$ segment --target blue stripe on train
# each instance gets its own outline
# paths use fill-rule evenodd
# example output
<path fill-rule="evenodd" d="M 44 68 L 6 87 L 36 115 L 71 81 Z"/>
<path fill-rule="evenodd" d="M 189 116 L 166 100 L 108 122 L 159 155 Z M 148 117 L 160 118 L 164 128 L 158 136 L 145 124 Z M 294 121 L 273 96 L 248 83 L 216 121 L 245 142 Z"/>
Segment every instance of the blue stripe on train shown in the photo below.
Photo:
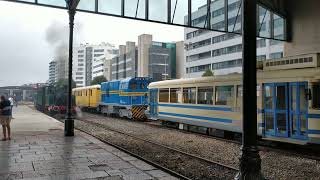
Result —
<path fill-rule="evenodd" d="M 314 130 L 310 129 L 306 132 L 308 132 L 308 134 L 316 134 L 320 135 L 320 130 Z"/>
<path fill-rule="evenodd" d="M 159 106 L 168 107 L 176 107 L 183 108 L 198 109 L 208 110 L 223 111 L 232 112 L 232 108 L 220 107 L 204 106 L 200 106 L 188 105 L 184 105 L 180 104 L 182 105 L 172 104 L 159 104 Z"/>
<path fill-rule="evenodd" d="M 178 117 L 189 118 L 203 120 L 218 122 L 228 123 L 232 123 L 233 121 L 232 119 L 218 118 L 209 117 L 201 116 L 188 115 L 182 114 L 171 113 L 163 112 L 159 112 L 160 115 L 162 115 L 174 116 Z"/>
<path fill-rule="evenodd" d="M 320 114 L 308 114 L 308 118 L 316 118 L 320 119 Z"/>

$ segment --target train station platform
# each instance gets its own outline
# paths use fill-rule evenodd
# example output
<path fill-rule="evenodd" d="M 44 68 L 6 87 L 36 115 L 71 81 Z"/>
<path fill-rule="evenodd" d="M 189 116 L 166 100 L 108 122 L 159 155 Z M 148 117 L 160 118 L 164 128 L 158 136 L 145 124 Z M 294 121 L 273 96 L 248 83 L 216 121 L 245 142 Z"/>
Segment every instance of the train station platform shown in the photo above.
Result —
<path fill-rule="evenodd" d="M 14 108 L 12 124 L 12 141 L 0 141 L 0 180 L 15 179 L 28 179 L 33 180 L 42 179 L 55 179 L 59 180 L 70 179 L 100 179 L 113 180 L 128 179 L 132 180 L 155 179 L 163 180 L 168 179 L 176 179 L 168 174 L 132 156 L 104 143 L 93 137 L 79 131 L 75 131 L 75 137 L 65 137 L 62 123 L 33 109 L 32 107 L 26 106 L 22 106 Z M 1 137 L 2 135 L 2 127 L 1 129 Z"/>

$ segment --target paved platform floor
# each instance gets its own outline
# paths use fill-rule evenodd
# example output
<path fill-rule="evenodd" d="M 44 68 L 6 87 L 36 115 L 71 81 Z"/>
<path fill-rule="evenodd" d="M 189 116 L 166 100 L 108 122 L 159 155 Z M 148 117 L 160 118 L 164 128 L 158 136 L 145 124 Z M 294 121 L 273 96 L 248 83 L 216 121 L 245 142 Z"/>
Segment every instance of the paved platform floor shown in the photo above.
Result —
<path fill-rule="evenodd" d="M 141 180 L 146 179 L 157 179 L 161 180 L 170 179 L 176 179 L 168 174 L 142 161 L 137 159 L 82 132 L 75 131 L 75 137 L 64 137 L 63 132 L 63 124 L 27 106 L 21 106 L 14 109 L 13 115 L 15 119 L 12 120 L 12 140 L 4 142 L 0 141 L 0 180 L 15 179 L 28 179 L 32 180 L 43 179 L 55 179 L 59 180 L 70 179 L 104 179 L 108 180 L 133 179 Z M 2 127 L 1 129 L 1 138 L 2 136 Z"/>

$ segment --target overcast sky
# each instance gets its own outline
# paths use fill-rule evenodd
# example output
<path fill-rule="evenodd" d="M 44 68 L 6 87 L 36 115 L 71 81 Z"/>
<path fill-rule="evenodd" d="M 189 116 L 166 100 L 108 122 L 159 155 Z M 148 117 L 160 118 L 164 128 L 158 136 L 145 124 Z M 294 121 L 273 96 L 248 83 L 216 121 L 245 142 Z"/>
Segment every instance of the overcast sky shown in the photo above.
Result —
<path fill-rule="evenodd" d="M 46 32 L 49 27 L 56 26 L 60 26 L 67 29 L 68 25 L 67 11 L 47 8 L 0 1 L 0 86 L 17 85 L 21 85 L 27 83 L 45 82 L 48 78 L 48 63 L 54 58 L 54 47 L 46 41 Z M 89 43 L 91 44 L 103 42 L 108 42 L 116 45 L 125 44 L 126 41 L 133 41 L 137 42 L 137 36 L 144 33 L 153 35 L 155 41 L 160 41 L 167 42 L 183 40 L 184 30 L 182 27 L 178 27 L 132 20 L 110 17 L 106 16 L 82 13 L 77 13 L 75 28 L 76 32 L 75 37 L 78 43 Z"/>

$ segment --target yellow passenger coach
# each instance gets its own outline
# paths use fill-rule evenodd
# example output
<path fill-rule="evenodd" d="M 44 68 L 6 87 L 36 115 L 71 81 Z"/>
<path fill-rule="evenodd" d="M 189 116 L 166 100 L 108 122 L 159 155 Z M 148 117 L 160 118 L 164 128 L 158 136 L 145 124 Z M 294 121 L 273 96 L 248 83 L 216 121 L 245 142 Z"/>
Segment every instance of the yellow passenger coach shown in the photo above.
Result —
<path fill-rule="evenodd" d="M 101 99 L 101 86 L 99 85 L 95 85 L 91 86 L 76 88 L 73 89 L 73 95 L 75 96 L 75 100 L 76 106 L 84 110 L 100 111 L 99 106 Z"/>

